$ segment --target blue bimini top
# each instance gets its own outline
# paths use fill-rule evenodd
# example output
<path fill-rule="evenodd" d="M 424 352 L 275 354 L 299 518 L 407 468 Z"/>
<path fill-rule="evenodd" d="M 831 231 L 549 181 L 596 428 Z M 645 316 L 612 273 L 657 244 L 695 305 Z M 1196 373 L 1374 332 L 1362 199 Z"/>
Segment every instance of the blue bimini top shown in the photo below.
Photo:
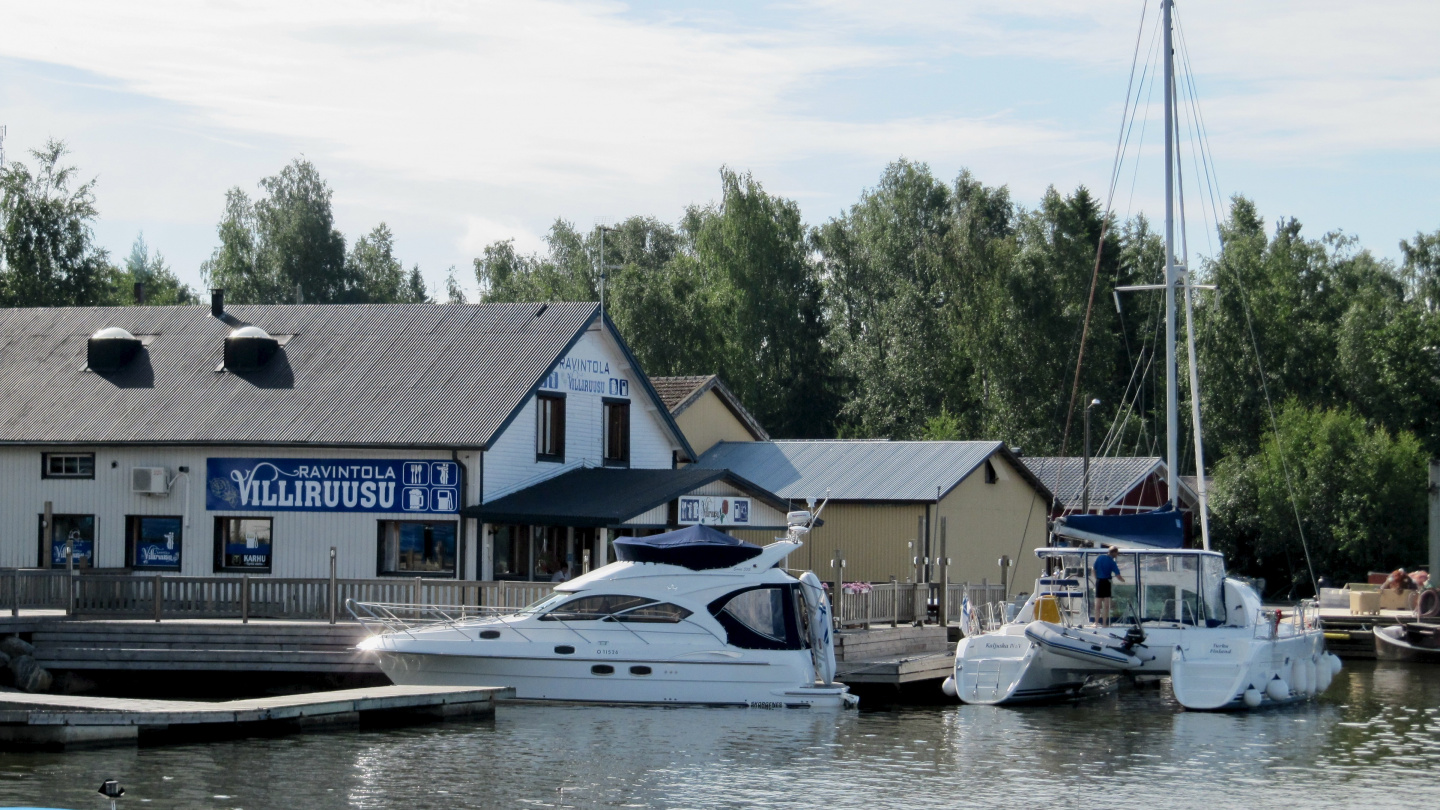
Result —
<path fill-rule="evenodd" d="M 617 558 L 621 561 L 678 565 L 693 570 L 706 570 L 730 567 L 761 554 L 761 546 L 745 542 L 704 525 L 694 525 L 682 529 L 648 537 L 634 538 L 616 538 L 614 545 Z"/>

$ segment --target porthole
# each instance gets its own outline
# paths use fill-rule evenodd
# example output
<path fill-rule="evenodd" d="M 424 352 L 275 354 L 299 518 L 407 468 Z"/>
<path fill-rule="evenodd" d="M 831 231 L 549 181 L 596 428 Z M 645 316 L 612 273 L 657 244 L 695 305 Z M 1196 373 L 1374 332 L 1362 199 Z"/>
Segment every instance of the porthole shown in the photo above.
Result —
<path fill-rule="evenodd" d="M 496 630 L 484 630 L 479 633 L 479 637 L 483 639 L 495 639 L 500 637 L 501 633 Z"/>
<path fill-rule="evenodd" d="M 592 674 L 599 675 L 609 675 L 613 674 L 615 670 L 612 665 L 602 664 L 598 664 L 591 667 Z"/>
<path fill-rule="evenodd" d="M 559 645 L 554 648 L 555 653 L 564 655 L 575 654 L 575 647 L 567 645 Z"/>
<path fill-rule="evenodd" d="M 629 670 L 632 675 L 643 676 L 652 674 L 652 668 L 648 666 L 638 665 L 636 666 L 631 666 Z"/>

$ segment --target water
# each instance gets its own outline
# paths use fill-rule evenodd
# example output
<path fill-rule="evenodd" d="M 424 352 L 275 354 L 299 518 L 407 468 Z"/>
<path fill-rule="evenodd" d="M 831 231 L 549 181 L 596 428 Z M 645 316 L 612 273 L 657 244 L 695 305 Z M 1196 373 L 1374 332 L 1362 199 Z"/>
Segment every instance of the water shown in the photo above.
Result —
<path fill-rule="evenodd" d="M 1353 661 L 1320 702 L 1246 714 L 1207 714 L 1182 712 L 1163 688 L 1127 689 L 1079 704 L 1018 709 L 958 705 L 827 714 L 777 710 L 502 706 L 492 722 L 165 747 L 48 754 L 0 754 L 0 803 L 99 809 L 107 805 L 94 791 L 105 778 L 117 778 L 128 788 L 122 807 L 323 810 L 330 808 L 612 807 L 619 808 L 799 807 L 807 808 L 1062 807 L 1177 808 L 1382 806 L 1435 794 L 1440 754 L 1440 669 Z"/>

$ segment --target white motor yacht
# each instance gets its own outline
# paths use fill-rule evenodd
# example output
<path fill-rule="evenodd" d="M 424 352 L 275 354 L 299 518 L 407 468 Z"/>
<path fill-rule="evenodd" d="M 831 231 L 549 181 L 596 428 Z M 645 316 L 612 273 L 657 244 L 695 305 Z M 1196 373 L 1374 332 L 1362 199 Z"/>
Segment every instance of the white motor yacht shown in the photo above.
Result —
<path fill-rule="evenodd" d="M 1340 659 L 1324 651 L 1324 637 L 1312 605 L 1304 602 L 1288 616 L 1262 607 L 1260 598 L 1248 584 L 1226 576 L 1222 554 L 1202 550 L 1121 548 L 1118 561 L 1125 583 L 1115 585 L 1115 617 L 1094 614 L 1093 561 L 1107 549 L 1054 547 L 1038 550 L 1050 573 L 1037 580 L 1035 589 L 1014 620 L 994 632 L 963 638 L 957 647 L 954 676 L 945 682 L 945 692 L 968 703 L 1005 704 L 1074 697 L 1098 677 L 1126 673 L 1169 674 L 1175 699 L 1185 708 L 1199 710 L 1243 709 L 1307 699 L 1324 691 L 1340 668 Z"/>
<path fill-rule="evenodd" d="M 464 615 L 460 609 L 430 608 L 425 621 L 405 620 L 407 606 L 350 603 L 351 613 L 380 632 L 359 645 L 377 655 L 380 667 L 396 684 L 512 686 L 518 699 L 650 704 L 689 704 L 764 707 L 847 707 L 859 703 L 845 686 L 834 682 L 835 663 L 829 604 L 821 582 L 809 571 L 797 578 L 778 566 L 798 547 L 812 517 L 807 512 L 791 513 L 789 537 L 762 548 L 700 525 L 646 538 L 621 538 L 614 543 L 619 561 L 557 586 L 553 595 L 525 609 L 502 615 Z"/>

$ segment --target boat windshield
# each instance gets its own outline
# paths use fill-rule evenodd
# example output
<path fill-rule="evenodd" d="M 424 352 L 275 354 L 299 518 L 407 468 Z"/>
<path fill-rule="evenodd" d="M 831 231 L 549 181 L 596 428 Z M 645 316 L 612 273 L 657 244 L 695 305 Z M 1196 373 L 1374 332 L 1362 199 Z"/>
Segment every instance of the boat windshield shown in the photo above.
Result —
<path fill-rule="evenodd" d="M 1224 582 L 1226 575 L 1223 557 L 1205 554 L 1202 558 L 1202 582 L 1205 616 L 1208 624 L 1215 626 L 1226 623 L 1228 615 L 1224 597 Z"/>
<path fill-rule="evenodd" d="M 1223 557 L 1215 553 L 1172 552 L 1143 549 L 1121 549 L 1117 562 L 1123 581 L 1113 582 L 1111 623 L 1156 622 L 1217 626 L 1227 621 L 1223 590 L 1225 569 Z M 1095 603 L 1094 563 L 1105 550 L 1087 549 L 1047 550 L 1044 555 L 1050 560 L 1047 570 L 1083 581 L 1092 621 L 1105 618 L 1093 614 Z"/>

